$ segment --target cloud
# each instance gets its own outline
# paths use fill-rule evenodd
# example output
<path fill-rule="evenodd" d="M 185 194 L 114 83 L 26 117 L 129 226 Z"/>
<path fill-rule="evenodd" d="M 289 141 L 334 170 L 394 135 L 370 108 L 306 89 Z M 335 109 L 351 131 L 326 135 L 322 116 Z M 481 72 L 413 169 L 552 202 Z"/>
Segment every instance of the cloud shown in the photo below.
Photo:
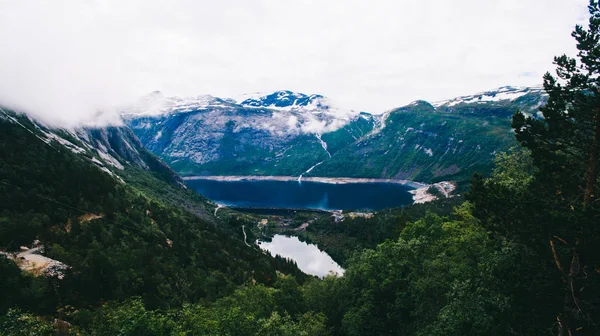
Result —
<path fill-rule="evenodd" d="M 349 120 L 335 119 L 329 121 L 318 119 L 314 117 L 307 117 L 300 126 L 301 132 L 308 134 L 322 134 L 334 131 L 339 129 L 347 124 Z"/>
<path fill-rule="evenodd" d="M 552 56 L 575 51 L 570 33 L 573 26 L 586 18 L 586 0 L 513 0 L 497 1 L 463 0 L 452 1 L 386 0 L 369 1 L 347 0 L 310 1 L 248 0 L 197 1 L 183 0 L 102 0 L 44 1 L 0 0 L 0 103 L 26 110 L 48 122 L 67 124 L 117 122 L 115 107 L 131 103 L 151 91 L 160 90 L 168 95 L 196 96 L 203 93 L 227 98 L 241 93 L 285 89 L 326 95 L 350 109 L 378 112 L 419 99 L 434 101 L 506 85 L 539 85 L 543 73 L 552 69 Z M 104 111 L 99 120 L 97 111 Z"/>
<path fill-rule="evenodd" d="M 293 131 L 297 130 L 298 119 L 297 117 L 292 115 L 293 116 L 289 116 L 287 123 L 286 123 L 288 127 L 288 130 L 293 132 Z M 277 114 L 273 115 L 276 116 Z"/>

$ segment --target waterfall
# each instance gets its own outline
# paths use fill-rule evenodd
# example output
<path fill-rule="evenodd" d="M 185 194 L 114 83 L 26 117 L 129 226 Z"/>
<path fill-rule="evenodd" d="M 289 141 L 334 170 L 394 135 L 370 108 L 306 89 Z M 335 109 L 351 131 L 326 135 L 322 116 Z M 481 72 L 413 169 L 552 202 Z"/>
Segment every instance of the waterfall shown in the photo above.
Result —
<path fill-rule="evenodd" d="M 330 159 L 331 157 L 331 155 L 327 148 L 327 143 L 321 139 L 321 134 L 315 134 L 315 135 L 319 141 L 320 141 L 321 145 L 328 155 Z"/>
<path fill-rule="evenodd" d="M 313 169 L 322 163 L 324 162 L 322 161 L 320 162 L 319 162 L 311 167 L 306 171 L 299 176 L 297 181 L 300 183 L 301 183 L 301 180 L 304 174 L 310 173 Z"/>

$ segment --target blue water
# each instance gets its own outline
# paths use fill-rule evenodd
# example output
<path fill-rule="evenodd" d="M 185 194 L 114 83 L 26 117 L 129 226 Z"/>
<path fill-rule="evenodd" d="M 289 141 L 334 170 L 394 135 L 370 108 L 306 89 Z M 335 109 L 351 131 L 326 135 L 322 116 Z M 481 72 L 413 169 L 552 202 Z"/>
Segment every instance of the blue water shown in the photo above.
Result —
<path fill-rule="evenodd" d="M 225 181 L 203 180 L 191 180 L 185 182 L 188 187 L 216 202 L 233 207 L 274 208 L 312 209 L 335 210 L 376 210 L 407 205 L 413 202 L 412 195 L 408 191 L 413 188 L 403 185 L 391 183 L 356 183 L 336 184 L 304 181 L 300 184 L 296 181 Z"/>

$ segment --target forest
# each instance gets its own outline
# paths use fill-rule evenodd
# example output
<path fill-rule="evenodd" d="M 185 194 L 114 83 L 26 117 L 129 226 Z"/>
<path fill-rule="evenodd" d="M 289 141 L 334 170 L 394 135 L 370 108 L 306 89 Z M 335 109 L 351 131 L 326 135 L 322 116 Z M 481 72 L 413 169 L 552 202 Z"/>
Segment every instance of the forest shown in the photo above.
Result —
<path fill-rule="evenodd" d="M 49 146 L 16 124 L 0 121 L 0 249 L 14 250 L 39 238 L 46 246 L 46 255 L 70 265 L 64 277 L 38 277 L 22 272 L 12 261 L 0 255 L 0 335 L 436 335 L 600 335 L 600 99 L 600 4 L 591 0 L 589 26 L 577 26 L 573 34 L 579 52 L 576 58 L 556 56 L 556 75 L 546 74 L 542 80 L 549 100 L 540 109 L 543 119 L 515 111 L 511 124 L 520 146 L 496 155 L 494 169 L 488 174 L 474 174 L 464 198 L 382 212 L 373 218 L 337 223 L 317 222 L 308 232 L 307 239 L 338 241 L 329 252 L 346 267 L 344 276 L 307 277 L 291 261 L 270 257 L 244 244 L 235 215 L 221 221 L 206 219 L 174 201 L 188 193 L 148 172 L 129 169 L 123 184 L 55 142 Z M 86 220 L 84 214 L 103 214 L 102 218 Z M 202 207 L 200 198 L 188 202 Z"/>

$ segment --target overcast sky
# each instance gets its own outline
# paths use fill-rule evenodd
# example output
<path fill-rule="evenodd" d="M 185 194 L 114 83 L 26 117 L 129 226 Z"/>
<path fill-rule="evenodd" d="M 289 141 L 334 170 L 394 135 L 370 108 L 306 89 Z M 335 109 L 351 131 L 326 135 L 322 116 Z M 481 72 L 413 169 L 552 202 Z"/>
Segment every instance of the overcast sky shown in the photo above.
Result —
<path fill-rule="evenodd" d="M 230 97 L 245 93 L 285 89 L 328 96 L 344 107 L 376 113 L 420 99 L 434 101 L 477 92 L 505 85 L 540 85 L 543 73 L 553 69 L 552 59 L 555 54 L 574 53 L 574 42 L 570 34 L 575 24 L 587 21 L 587 0 L 372 0 L 368 1 L 342 0 L 168 0 L 78 0 L 74 1 L 0 0 L 0 104 L 21 108 L 50 120 L 65 123 L 88 121 L 95 111 L 130 102 L 151 91 L 159 90 L 168 95 L 188 95 L 210 94 L 221 97 Z"/>

